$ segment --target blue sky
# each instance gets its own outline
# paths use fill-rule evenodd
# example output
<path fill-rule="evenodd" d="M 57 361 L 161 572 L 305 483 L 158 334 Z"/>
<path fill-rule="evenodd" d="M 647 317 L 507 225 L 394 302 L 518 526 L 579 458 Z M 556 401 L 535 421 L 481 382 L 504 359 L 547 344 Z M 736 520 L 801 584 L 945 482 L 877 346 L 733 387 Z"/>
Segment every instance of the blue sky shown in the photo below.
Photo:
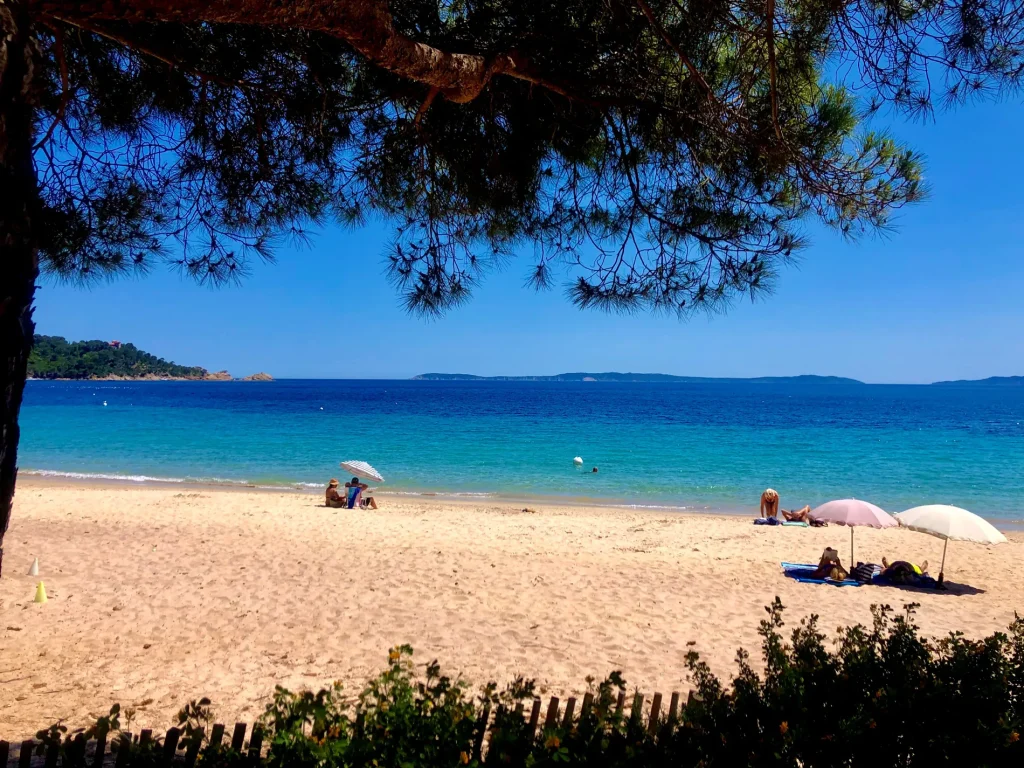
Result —
<path fill-rule="evenodd" d="M 894 125 L 894 133 L 925 154 L 931 199 L 900 214 L 896 233 L 848 245 L 832 233 L 816 231 L 799 265 L 784 272 L 774 295 L 755 303 L 739 300 L 726 316 L 698 317 L 684 323 L 670 317 L 609 315 L 573 308 L 559 289 L 539 294 L 523 287 L 529 254 L 488 279 L 468 305 L 432 322 L 407 315 L 383 273 L 383 257 L 390 230 L 378 222 L 356 231 L 331 227 L 315 235 L 311 249 L 279 248 L 276 264 L 258 264 L 241 287 L 203 288 L 159 266 L 148 276 L 84 288 L 43 283 L 37 299 L 37 332 L 77 339 L 122 339 L 175 362 L 231 371 L 236 376 L 264 370 L 279 378 L 403 378 L 428 371 L 498 374 L 546 374 L 577 370 L 662 372 L 682 375 L 741 376 L 816 374 L 849 376 L 872 382 L 911 382 L 1024 374 L 1024 154 L 1018 150 L 1024 126 L 1024 106 L 1014 103 L 980 105 L 941 115 L 934 123 Z"/>

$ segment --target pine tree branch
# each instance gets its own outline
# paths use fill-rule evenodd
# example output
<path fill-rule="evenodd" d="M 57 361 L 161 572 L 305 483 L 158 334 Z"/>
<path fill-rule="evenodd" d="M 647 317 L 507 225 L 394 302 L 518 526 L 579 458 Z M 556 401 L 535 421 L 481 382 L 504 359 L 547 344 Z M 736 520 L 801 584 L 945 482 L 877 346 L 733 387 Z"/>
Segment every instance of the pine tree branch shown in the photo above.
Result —
<path fill-rule="evenodd" d="M 766 0 L 766 14 L 768 58 L 770 81 L 770 95 L 772 119 L 776 135 L 779 140 L 783 140 L 782 129 L 779 121 L 776 53 L 774 24 L 775 10 L 775 0 Z"/>
<path fill-rule="evenodd" d="M 70 93 L 67 63 L 64 48 L 64 32 L 59 26 L 52 26 L 55 36 L 55 50 L 61 77 L 61 100 L 54 118 L 45 134 L 33 147 L 33 152 L 46 144 L 52 137 L 57 125 L 63 122 Z"/>
<path fill-rule="evenodd" d="M 105 27 L 97 25 L 81 19 L 63 17 L 55 15 L 48 15 L 49 19 L 82 29 L 104 37 L 119 44 L 162 62 L 173 68 L 186 72 L 206 82 L 213 82 L 230 87 L 240 87 L 259 88 L 257 84 L 246 81 L 230 79 L 194 68 L 171 54 L 164 53 L 148 45 Z"/>
<path fill-rule="evenodd" d="M 129 23 L 216 23 L 301 29 L 318 32 L 343 40 L 373 63 L 397 76 L 436 88 L 448 101 L 465 104 L 476 98 L 495 76 L 505 76 L 532 84 L 576 102 L 598 107 L 614 105 L 613 101 L 590 97 L 569 86 L 558 83 L 538 73 L 528 58 L 514 50 L 488 55 L 447 51 L 413 40 L 395 30 L 387 0 L 337 0 L 329 2 L 282 3 L 271 0 L 105 0 L 101 3 L 84 3 L 71 0 L 25 0 L 35 13 L 95 32 L 184 70 L 190 68 L 172 56 L 155 50 L 96 24 L 105 21 Z M 194 70 L 194 75 L 231 85 L 243 85 Z"/>
<path fill-rule="evenodd" d="M 650 24 L 667 45 L 675 52 L 691 76 L 700 86 L 711 100 L 718 101 L 712 89 L 697 67 L 681 48 L 671 37 L 657 19 L 649 5 L 643 0 L 636 0 L 637 5 L 648 20 Z"/>
<path fill-rule="evenodd" d="M 440 91 L 437 87 L 432 87 L 424 101 L 419 108 L 414 119 L 414 125 L 419 126 L 422 119 L 429 109 L 434 100 Z"/>

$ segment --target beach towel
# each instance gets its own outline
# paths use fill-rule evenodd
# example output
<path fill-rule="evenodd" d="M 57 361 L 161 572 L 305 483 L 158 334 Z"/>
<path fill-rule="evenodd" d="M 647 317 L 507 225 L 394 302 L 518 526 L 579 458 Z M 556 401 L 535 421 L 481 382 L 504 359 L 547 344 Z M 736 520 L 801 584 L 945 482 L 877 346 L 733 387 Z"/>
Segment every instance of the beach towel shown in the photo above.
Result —
<path fill-rule="evenodd" d="M 753 523 L 756 525 L 768 525 L 772 526 L 776 525 L 780 525 L 783 523 L 775 517 L 769 517 L 767 518 L 760 518 L 754 519 Z"/>
<path fill-rule="evenodd" d="M 817 564 L 806 564 L 782 562 L 781 565 L 786 576 L 803 583 L 826 584 L 843 587 L 848 586 L 861 586 L 861 583 L 853 579 L 849 578 L 842 581 L 836 581 L 829 579 L 817 579 L 808 577 L 817 569 Z"/>
<path fill-rule="evenodd" d="M 809 527 L 809 523 L 802 521 L 786 521 L 782 524 L 785 526 Z"/>

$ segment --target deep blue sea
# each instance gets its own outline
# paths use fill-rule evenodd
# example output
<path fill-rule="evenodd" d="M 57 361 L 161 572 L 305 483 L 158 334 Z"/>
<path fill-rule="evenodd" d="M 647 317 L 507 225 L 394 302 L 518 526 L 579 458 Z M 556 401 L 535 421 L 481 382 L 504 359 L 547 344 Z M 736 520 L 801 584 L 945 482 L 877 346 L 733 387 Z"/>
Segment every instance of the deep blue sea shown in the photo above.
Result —
<path fill-rule="evenodd" d="M 922 503 L 952 503 L 994 519 L 1024 520 L 1024 389 L 955 389 L 889 385 L 813 387 L 798 385 L 283 380 L 271 383 L 215 382 L 29 382 L 22 414 L 21 470 L 77 476 L 317 487 L 340 475 L 339 460 L 360 458 L 373 464 L 387 479 L 381 490 L 408 493 L 490 494 L 522 498 L 548 496 L 613 504 L 731 511 L 754 510 L 765 486 L 779 489 L 784 509 L 855 495 L 895 512 Z M 572 465 L 576 455 L 584 458 L 582 470 Z"/>

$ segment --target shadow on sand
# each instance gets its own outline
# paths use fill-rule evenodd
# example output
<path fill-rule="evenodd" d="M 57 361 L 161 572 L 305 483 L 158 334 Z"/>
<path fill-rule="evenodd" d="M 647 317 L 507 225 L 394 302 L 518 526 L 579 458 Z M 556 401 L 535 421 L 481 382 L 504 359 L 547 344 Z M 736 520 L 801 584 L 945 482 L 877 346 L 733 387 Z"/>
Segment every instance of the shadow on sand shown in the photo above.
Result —
<path fill-rule="evenodd" d="M 955 582 L 945 581 L 943 585 L 946 588 L 926 587 L 917 587 L 908 585 L 874 582 L 873 586 L 885 588 L 891 588 L 919 594 L 927 594 L 939 596 L 959 596 L 984 594 L 985 590 L 974 587 L 964 584 L 960 584 Z"/>

